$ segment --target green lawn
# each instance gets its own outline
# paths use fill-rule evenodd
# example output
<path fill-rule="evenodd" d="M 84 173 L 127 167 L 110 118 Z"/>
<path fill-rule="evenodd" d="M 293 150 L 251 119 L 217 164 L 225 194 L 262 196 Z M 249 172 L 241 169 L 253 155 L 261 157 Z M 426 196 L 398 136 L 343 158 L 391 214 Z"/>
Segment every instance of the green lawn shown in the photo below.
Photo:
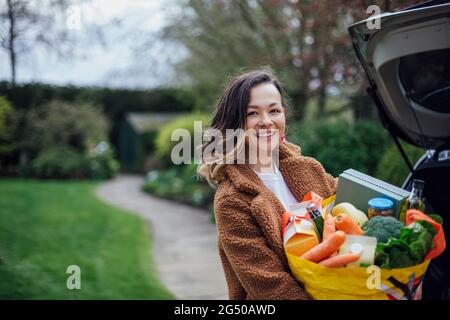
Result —
<path fill-rule="evenodd" d="M 23 180 L 0 180 L 0 299 L 174 299 L 173 295 L 164 288 L 157 278 L 152 258 L 149 230 L 144 220 L 136 216 L 110 206 L 97 199 L 94 190 L 97 184 L 89 182 L 47 182 Z M 69 276 L 66 272 L 69 265 L 78 265 L 81 270 L 81 289 L 69 290 L 65 284 Z"/>

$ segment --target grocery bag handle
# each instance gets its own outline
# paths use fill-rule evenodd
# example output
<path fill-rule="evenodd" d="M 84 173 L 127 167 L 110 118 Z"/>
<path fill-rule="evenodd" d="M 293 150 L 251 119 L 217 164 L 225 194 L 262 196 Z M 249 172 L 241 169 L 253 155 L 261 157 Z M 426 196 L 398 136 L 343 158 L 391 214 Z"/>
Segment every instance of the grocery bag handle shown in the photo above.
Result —
<path fill-rule="evenodd" d="M 437 232 L 433 239 L 434 245 L 433 249 L 429 252 L 425 258 L 425 260 L 430 260 L 435 258 L 439 256 L 445 250 L 446 246 L 446 241 L 444 232 L 442 226 L 431 218 L 420 211 L 415 209 L 407 210 L 406 217 L 406 225 L 408 225 L 419 220 L 424 220 L 432 224 Z"/>

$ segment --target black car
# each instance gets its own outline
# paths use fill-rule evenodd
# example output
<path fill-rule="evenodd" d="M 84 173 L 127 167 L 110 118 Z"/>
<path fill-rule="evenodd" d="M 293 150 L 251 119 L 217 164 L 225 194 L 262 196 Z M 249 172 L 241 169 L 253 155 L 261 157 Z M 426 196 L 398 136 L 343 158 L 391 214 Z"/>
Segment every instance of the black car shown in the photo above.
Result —
<path fill-rule="evenodd" d="M 363 67 L 369 82 L 368 92 L 376 104 L 380 119 L 391 135 L 410 169 L 410 173 L 403 183 L 403 189 L 411 190 L 413 179 L 420 179 L 425 181 L 424 195 L 426 200 L 426 211 L 440 214 L 444 221 L 443 225 L 448 246 L 450 233 L 450 70 L 450 1 L 431 1 L 394 13 L 387 13 L 353 24 L 349 30 L 357 56 Z M 447 248 L 443 254 L 431 263 L 425 278 L 423 295 L 424 299 L 448 299 L 450 295 L 450 249 Z M 411 164 L 399 143 L 399 139 L 424 149 L 425 153 L 415 165 Z M 373 28 L 375 19 L 379 19 L 379 29 Z"/>

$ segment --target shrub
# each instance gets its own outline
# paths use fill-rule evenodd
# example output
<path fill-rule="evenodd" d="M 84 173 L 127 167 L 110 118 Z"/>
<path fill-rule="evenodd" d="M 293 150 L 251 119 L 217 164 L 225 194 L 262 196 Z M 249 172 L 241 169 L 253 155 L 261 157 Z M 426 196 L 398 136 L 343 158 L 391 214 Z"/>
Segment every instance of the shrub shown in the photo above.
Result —
<path fill-rule="evenodd" d="M 87 156 L 70 146 L 57 146 L 51 147 L 40 152 L 38 156 L 28 165 L 21 167 L 21 176 L 26 177 L 42 178 L 47 179 L 108 179 L 113 177 L 117 172 L 119 168 L 118 162 L 114 159 L 114 155 L 112 150 L 106 142 L 101 143 Z"/>
<path fill-rule="evenodd" d="M 157 156 L 162 160 L 167 163 L 171 163 L 171 156 L 172 148 L 176 145 L 182 141 L 171 141 L 171 136 L 173 132 L 177 129 L 184 129 L 188 130 L 191 136 L 191 158 L 195 157 L 194 156 L 194 121 L 202 121 L 202 129 L 209 125 L 209 119 L 207 115 L 199 113 L 195 113 L 188 116 L 180 118 L 175 119 L 171 121 L 162 127 L 158 132 L 155 142 L 155 151 Z"/>
<path fill-rule="evenodd" d="M 14 135 L 17 128 L 17 122 L 18 116 L 10 102 L 5 98 L 0 95 L 0 158 L 12 152 L 17 148 L 17 144 L 14 140 Z M 0 171 L 2 168 L 2 162 L 0 159 Z"/>
<path fill-rule="evenodd" d="M 89 161 L 79 152 L 75 149 L 69 146 L 56 146 L 44 150 L 32 161 L 30 166 L 23 173 L 23 174 L 38 178 L 74 179 L 89 178 Z"/>
<path fill-rule="evenodd" d="M 110 145 L 106 142 L 100 142 L 96 147 L 90 154 L 89 158 L 90 168 L 90 177 L 93 179 L 109 179 L 115 176 L 118 171 L 120 167 L 119 162 L 115 159 L 114 152 Z"/>
<path fill-rule="evenodd" d="M 9 101 L 8 100 L 1 96 L 0 97 L 0 141 L 9 138 L 9 137 L 11 133 L 8 127 L 8 122 L 9 118 L 13 115 L 14 110 Z"/>
<path fill-rule="evenodd" d="M 197 207 L 203 208 L 213 206 L 214 190 L 204 183 L 197 181 L 196 172 L 197 165 L 193 164 L 187 165 L 173 166 L 167 170 L 161 171 L 152 170 L 147 175 L 146 180 L 142 188 L 144 191 L 160 197 L 169 199 L 188 204 Z"/>
<path fill-rule="evenodd" d="M 109 124 L 103 113 L 93 106 L 86 104 L 74 105 L 58 101 L 53 101 L 40 107 L 32 110 L 26 114 L 26 125 L 22 139 L 24 147 L 39 153 L 42 150 L 57 145 L 68 145 L 76 149 L 82 153 L 96 146 L 100 141 L 104 141 L 107 137 Z"/>
<path fill-rule="evenodd" d="M 143 132 L 140 136 L 141 143 L 143 151 L 146 154 L 153 153 L 155 149 L 155 142 L 157 135 L 157 130 L 153 129 L 149 130 L 147 130 Z"/>
<path fill-rule="evenodd" d="M 294 123 L 290 125 L 288 130 L 289 140 L 301 146 L 303 155 L 313 157 L 323 164 L 327 171 L 336 177 L 345 170 L 351 168 L 370 174 L 374 174 L 379 160 L 389 142 L 388 134 L 378 122 L 363 121 L 359 121 L 352 124 L 345 120 L 341 119 L 333 120 L 328 119 L 320 122 L 300 123 Z"/>
<path fill-rule="evenodd" d="M 35 83 L 17 84 L 12 86 L 10 82 L 0 81 L 0 94 L 6 96 L 17 109 L 29 109 L 34 106 L 45 104 L 52 100 L 57 100 L 72 104 L 78 101 L 90 104 L 99 105 L 110 118 L 115 118 L 116 115 L 131 111 L 156 111 L 183 112 L 193 110 L 195 103 L 195 98 L 194 94 L 191 90 L 178 88 L 156 88 L 148 90 L 119 89 L 95 87 L 79 87 L 71 85 L 63 86 L 58 86 L 40 83 Z"/>
<path fill-rule="evenodd" d="M 97 130 L 103 127 L 104 120 L 97 121 L 100 117 L 89 117 L 94 125 L 90 130 L 81 129 L 82 131 L 77 133 L 79 123 L 84 117 L 76 116 L 75 122 L 72 116 L 81 106 L 88 105 L 104 118 L 102 111 L 112 123 L 111 132 L 106 132 L 115 148 L 119 147 L 119 139 L 120 123 L 126 113 L 131 112 L 189 112 L 193 110 L 195 105 L 195 96 L 191 89 L 165 87 L 141 90 L 104 88 L 96 87 L 58 86 L 40 83 L 30 83 L 13 85 L 9 82 L 0 81 L 0 95 L 4 96 L 12 103 L 18 115 L 27 114 L 27 129 L 23 129 L 25 120 L 20 117 L 20 128 L 14 131 L 10 144 L 5 144 L 0 141 L 0 150 L 3 154 L 7 153 L 8 159 L 1 159 L 0 168 L 0 175 L 7 164 L 14 172 L 23 160 L 31 159 L 43 149 L 54 145 L 48 140 L 55 140 L 55 133 L 61 132 L 60 138 L 56 133 L 56 138 L 66 139 L 70 135 L 69 144 L 82 152 L 80 145 L 86 142 L 85 136 L 89 139 Z M 55 101 L 61 105 L 74 106 L 67 113 L 63 112 L 58 113 L 68 117 L 66 125 L 52 126 L 54 117 L 49 118 L 42 109 Z M 106 134 L 98 139 L 93 139 L 93 145 L 107 138 Z M 65 118 L 58 117 L 58 123 L 62 122 Z M 87 136 L 86 132 L 92 134 Z M 47 125 L 42 124 L 47 121 Z"/>
<path fill-rule="evenodd" d="M 409 170 L 404 160 L 395 144 L 391 144 L 387 149 L 381 158 L 378 165 L 376 172 L 376 177 L 382 180 L 393 184 L 400 187 L 403 183 L 409 173 Z M 413 166 L 417 161 L 425 152 L 425 150 L 406 143 L 402 143 L 402 147 L 403 147 L 408 158 Z"/>

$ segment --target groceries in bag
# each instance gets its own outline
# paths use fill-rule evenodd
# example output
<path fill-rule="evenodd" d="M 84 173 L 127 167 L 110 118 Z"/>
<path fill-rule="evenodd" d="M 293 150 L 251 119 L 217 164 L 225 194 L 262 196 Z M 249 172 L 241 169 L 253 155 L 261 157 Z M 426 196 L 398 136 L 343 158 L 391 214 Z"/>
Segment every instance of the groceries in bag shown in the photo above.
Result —
<path fill-rule="evenodd" d="M 359 254 L 359 259 L 354 262 L 348 263 L 348 266 L 365 266 L 367 267 L 374 264 L 375 260 L 375 254 L 377 243 L 377 239 L 373 237 L 354 235 L 347 235 L 346 240 L 339 250 L 339 255 L 348 254 L 348 253 Z"/>
<path fill-rule="evenodd" d="M 307 212 L 310 218 L 314 223 L 317 230 L 317 233 L 319 237 L 319 239 L 321 239 L 323 231 L 324 220 L 322 214 L 321 210 L 319 210 L 319 207 L 314 203 L 310 203 L 307 207 Z"/>
<path fill-rule="evenodd" d="M 388 216 L 392 217 L 394 216 L 393 203 L 390 199 L 382 198 L 373 198 L 368 201 L 369 208 L 368 209 L 368 218 L 370 219 L 376 216 Z"/>
<path fill-rule="evenodd" d="M 401 207 L 410 194 L 408 191 L 386 182 L 353 169 L 348 169 L 339 175 L 338 185 L 336 192 L 336 204 L 346 202 L 351 204 L 360 210 L 367 214 L 368 208 L 368 201 L 373 198 L 383 198 L 390 199 L 393 203 L 393 217 L 399 218 Z"/>
<path fill-rule="evenodd" d="M 323 215 L 323 211 L 322 206 L 323 198 L 314 192 L 308 192 L 301 202 L 290 206 L 288 213 L 298 217 L 308 217 L 314 224 L 319 241 L 321 240 L 323 229 L 324 220 Z"/>
<path fill-rule="evenodd" d="M 408 210 L 405 224 L 391 216 L 374 215 L 371 219 L 361 210 L 350 203 L 339 204 L 322 209 L 323 229 L 321 242 L 305 251 L 305 246 L 299 255 L 294 255 L 284 247 L 293 276 L 303 283 L 310 296 L 317 299 L 413 299 L 417 296 L 416 292 L 420 287 L 431 258 L 437 257 L 445 248 L 445 239 L 441 225 L 423 213 L 412 210 Z M 380 268 L 381 288 L 367 288 L 368 271 L 373 265 Z M 366 216 L 362 218 L 354 212 L 360 212 Z M 304 218 L 311 218 L 306 213 Z"/>
<path fill-rule="evenodd" d="M 368 236 L 376 237 L 379 243 L 385 243 L 391 238 L 400 238 L 400 231 L 404 226 L 404 224 L 393 217 L 376 216 L 364 223 L 362 229 L 367 237 Z"/>
<path fill-rule="evenodd" d="M 415 179 L 414 178 L 411 192 L 409 196 L 403 204 L 401 210 L 399 220 L 403 222 L 405 222 L 406 218 L 406 211 L 411 209 L 415 209 L 424 212 L 425 210 L 425 205 L 423 195 L 424 184 L 425 182 L 421 180 Z"/>
<path fill-rule="evenodd" d="M 336 216 L 341 213 L 347 214 L 351 217 L 361 226 L 368 220 L 368 218 L 366 214 L 360 210 L 356 209 L 352 204 L 345 202 L 343 202 L 336 205 L 332 208 L 332 216 Z"/>
<path fill-rule="evenodd" d="M 293 215 L 294 214 L 285 213 L 283 220 L 287 222 L 284 233 L 284 245 L 285 251 L 296 256 L 301 256 L 301 255 L 319 244 L 319 238 L 315 227 L 313 222 L 307 217 L 301 217 Z"/>
<path fill-rule="evenodd" d="M 350 216 L 346 214 L 339 214 L 334 218 L 335 222 L 335 226 L 337 230 L 340 230 L 344 232 L 349 235 L 362 235 L 363 233 L 362 229 L 361 228 L 355 220 Z"/>

